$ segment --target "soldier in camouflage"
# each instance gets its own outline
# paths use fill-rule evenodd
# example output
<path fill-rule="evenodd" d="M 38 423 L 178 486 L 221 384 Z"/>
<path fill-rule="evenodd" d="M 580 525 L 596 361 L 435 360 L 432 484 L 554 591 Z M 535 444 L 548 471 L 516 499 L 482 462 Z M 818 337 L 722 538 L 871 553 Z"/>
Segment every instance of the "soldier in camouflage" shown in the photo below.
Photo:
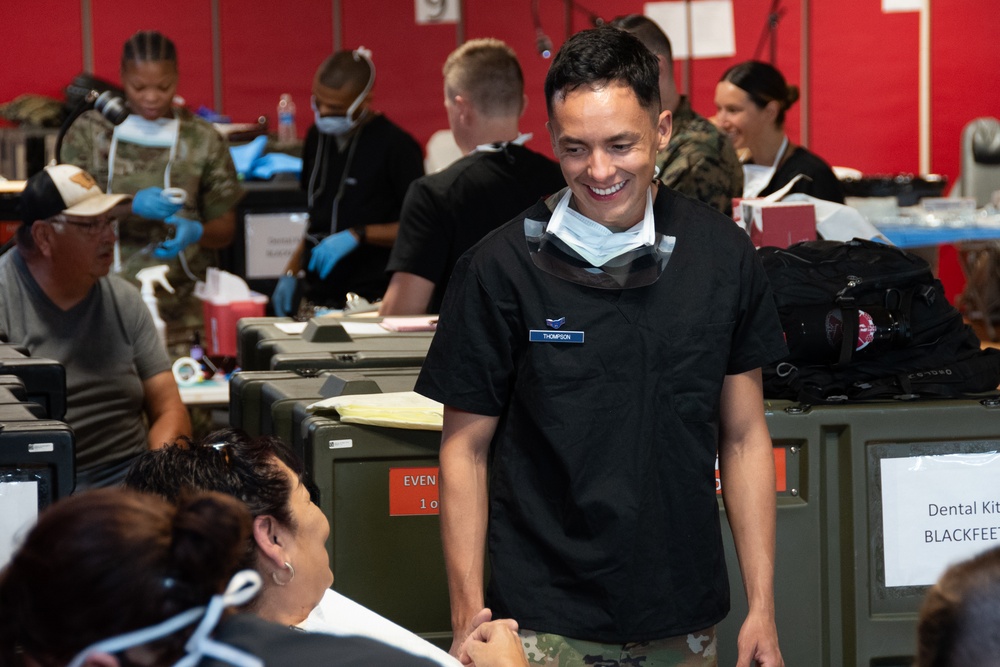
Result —
<path fill-rule="evenodd" d="M 120 224 L 121 274 L 134 282 L 136 273 L 147 266 L 169 264 L 168 280 L 175 289 L 175 294 L 157 293 L 160 314 L 167 325 L 168 347 L 174 354 L 186 353 L 193 333 L 203 329 L 202 304 L 193 294 L 195 279 L 203 279 L 207 267 L 217 264 L 216 250 L 229 245 L 235 232 L 235 206 L 243 195 L 226 142 L 209 123 L 172 104 L 177 82 L 177 54 L 171 41 L 157 32 L 138 32 L 126 42 L 122 59 L 122 80 L 132 115 L 156 122 L 162 119 L 177 119 L 174 146 L 146 145 L 120 139 L 114 142 L 115 127 L 97 111 L 88 111 L 75 121 L 66 134 L 61 151 L 61 161 L 78 165 L 95 176 L 103 190 L 116 193 L 133 194 L 148 188 L 180 188 L 187 193 L 186 202 L 172 215 L 194 223 L 201 234 L 195 242 L 176 241 L 180 249 L 175 259 L 153 256 L 153 250 L 173 235 L 180 240 L 180 227 L 175 233 L 170 222 L 131 215 Z"/>
<path fill-rule="evenodd" d="M 743 188 L 743 173 L 741 164 L 729 139 L 706 119 L 693 111 L 687 98 L 679 94 L 673 76 L 673 65 L 671 45 L 667 37 L 654 21 L 638 13 L 615 19 L 612 24 L 635 35 L 657 58 L 660 68 L 660 91 L 662 109 L 671 111 L 673 124 L 671 138 L 666 148 L 658 153 L 656 164 L 660 170 L 659 179 L 668 187 L 706 203 L 728 215 L 732 214 L 732 199 L 741 197 Z"/>

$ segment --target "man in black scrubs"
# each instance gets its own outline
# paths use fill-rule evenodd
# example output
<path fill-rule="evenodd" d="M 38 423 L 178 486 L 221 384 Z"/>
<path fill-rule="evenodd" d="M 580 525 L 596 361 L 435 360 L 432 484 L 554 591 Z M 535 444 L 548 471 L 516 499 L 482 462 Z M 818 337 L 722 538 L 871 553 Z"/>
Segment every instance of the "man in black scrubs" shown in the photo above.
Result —
<path fill-rule="evenodd" d="M 558 164 L 524 146 L 530 135 L 519 134 L 518 125 L 526 103 L 521 69 L 513 49 L 497 39 L 478 39 L 467 42 L 450 54 L 443 68 L 445 104 L 452 133 L 464 156 L 444 170 L 416 180 L 408 191 L 403 206 L 398 237 L 387 270 L 394 272 L 380 310 L 381 315 L 438 313 L 452 270 L 459 257 L 482 237 L 546 195 L 553 193 L 565 186 Z"/>
<path fill-rule="evenodd" d="M 306 237 L 290 261 L 285 276 L 280 279 L 272 300 L 277 315 L 293 314 L 297 310 L 298 278 L 305 277 L 305 298 L 318 305 L 343 308 L 348 291 L 372 301 L 382 296 L 388 284 L 385 269 L 396 236 L 403 198 L 411 182 L 423 174 L 423 153 L 418 143 L 407 133 L 371 107 L 372 89 L 375 82 L 375 66 L 367 49 L 336 52 L 320 65 L 314 77 L 312 103 L 315 122 L 306 135 L 303 153 L 302 187 L 307 191 L 310 219 Z"/>
<path fill-rule="evenodd" d="M 670 139 L 670 115 L 660 111 L 657 61 L 632 34 L 604 26 L 571 36 L 553 62 L 545 83 L 551 141 L 569 187 L 492 233 L 459 260 L 441 310 L 438 328 L 416 389 L 445 405 L 441 452 L 441 522 L 456 644 L 468 633 L 472 616 L 485 604 L 497 615 L 517 619 L 531 664 L 613 664 L 716 665 L 715 626 L 729 611 L 729 594 L 715 483 L 716 462 L 750 604 L 740 635 L 739 665 L 782 666 L 774 618 L 775 470 L 763 408 L 760 366 L 787 354 L 767 280 L 747 235 L 722 214 L 657 184 L 654 178 L 655 155 Z M 484 555 L 488 550 L 491 578 L 483 600 Z"/>

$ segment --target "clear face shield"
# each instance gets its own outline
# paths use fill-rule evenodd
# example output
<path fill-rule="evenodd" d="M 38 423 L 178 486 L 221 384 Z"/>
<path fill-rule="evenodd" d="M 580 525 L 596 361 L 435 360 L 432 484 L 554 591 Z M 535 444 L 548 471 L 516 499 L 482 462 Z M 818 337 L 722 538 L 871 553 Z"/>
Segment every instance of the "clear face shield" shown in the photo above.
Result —
<path fill-rule="evenodd" d="M 530 257 L 537 268 L 561 279 L 590 288 L 621 290 L 649 286 L 657 281 L 667 266 L 676 242 L 675 237 L 664 235 L 650 228 L 650 242 L 615 254 L 596 266 L 592 252 L 589 259 L 559 236 L 566 236 L 552 230 L 560 225 L 554 223 L 568 204 L 568 193 L 555 208 L 552 218 L 546 223 L 526 218 L 524 222 L 525 237 Z M 651 200 L 647 209 L 648 223 L 652 225 Z"/>

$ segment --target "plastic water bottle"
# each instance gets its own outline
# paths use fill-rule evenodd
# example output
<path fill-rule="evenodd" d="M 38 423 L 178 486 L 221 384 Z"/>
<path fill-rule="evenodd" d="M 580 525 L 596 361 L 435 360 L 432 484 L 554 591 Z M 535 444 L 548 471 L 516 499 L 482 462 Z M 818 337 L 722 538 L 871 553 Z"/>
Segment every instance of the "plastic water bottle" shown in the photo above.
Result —
<path fill-rule="evenodd" d="M 297 141 L 297 135 L 295 123 L 295 118 L 296 108 L 291 95 L 286 93 L 281 95 L 277 108 L 277 137 L 279 143 L 293 143 Z"/>

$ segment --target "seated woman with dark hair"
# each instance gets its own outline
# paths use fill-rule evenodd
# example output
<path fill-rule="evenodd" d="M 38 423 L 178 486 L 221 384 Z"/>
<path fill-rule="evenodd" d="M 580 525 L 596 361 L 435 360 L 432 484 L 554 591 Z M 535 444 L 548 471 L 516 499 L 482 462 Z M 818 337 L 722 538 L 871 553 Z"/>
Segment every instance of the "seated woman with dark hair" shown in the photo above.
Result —
<path fill-rule="evenodd" d="M 231 614 L 225 607 L 244 604 L 259 589 L 260 577 L 255 571 L 240 570 L 253 522 L 243 504 L 221 493 L 194 493 L 173 504 L 153 496 L 120 489 L 103 489 L 83 493 L 58 502 L 43 513 L 0 576 L 0 665 L 98 667 L 174 665 L 183 656 L 190 667 L 226 664 L 247 667 L 275 665 L 431 665 L 435 663 L 368 639 L 298 632 L 250 614 Z M 502 637 L 510 632 L 489 624 L 479 631 L 484 639 L 495 631 Z"/>
<path fill-rule="evenodd" d="M 125 487 L 159 495 L 174 503 L 183 493 L 193 489 L 226 493 L 244 501 L 253 517 L 252 531 L 243 560 L 244 566 L 258 570 L 264 583 L 261 593 L 250 603 L 249 610 L 268 620 L 312 632 L 366 636 L 452 667 L 459 665 L 458 661 L 420 637 L 331 589 L 333 578 L 325 545 L 330 533 L 329 521 L 311 498 L 300 461 L 283 441 L 272 436 L 251 437 L 239 430 L 227 429 L 210 434 L 197 444 L 184 439 L 159 450 L 146 452 L 138 457 L 125 479 Z M 489 621 L 486 610 L 480 619 Z"/>
<path fill-rule="evenodd" d="M 733 66 L 726 71 L 717 85 L 715 95 L 716 115 L 713 121 L 730 139 L 743 160 L 744 180 L 743 198 L 763 197 L 782 189 L 798 176 L 802 176 L 790 190 L 837 203 L 844 203 L 844 191 L 832 169 L 819 157 L 803 147 L 791 144 L 784 130 L 786 112 L 799 98 L 799 88 L 788 84 L 779 70 L 765 62 L 747 61 Z"/>

